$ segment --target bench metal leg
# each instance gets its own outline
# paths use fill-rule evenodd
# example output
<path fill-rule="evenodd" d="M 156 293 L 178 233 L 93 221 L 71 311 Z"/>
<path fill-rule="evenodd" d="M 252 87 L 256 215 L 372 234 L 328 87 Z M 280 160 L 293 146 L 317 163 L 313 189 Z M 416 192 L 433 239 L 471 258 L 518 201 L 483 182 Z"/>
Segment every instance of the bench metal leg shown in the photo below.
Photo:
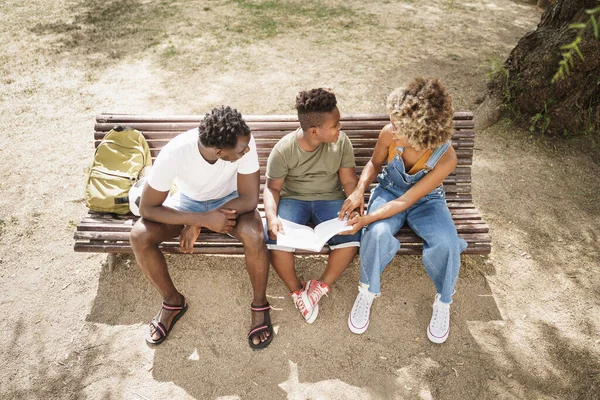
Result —
<path fill-rule="evenodd" d="M 109 273 L 112 273 L 116 260 L 117 253 L 108 253 L 107 262 Z"/>

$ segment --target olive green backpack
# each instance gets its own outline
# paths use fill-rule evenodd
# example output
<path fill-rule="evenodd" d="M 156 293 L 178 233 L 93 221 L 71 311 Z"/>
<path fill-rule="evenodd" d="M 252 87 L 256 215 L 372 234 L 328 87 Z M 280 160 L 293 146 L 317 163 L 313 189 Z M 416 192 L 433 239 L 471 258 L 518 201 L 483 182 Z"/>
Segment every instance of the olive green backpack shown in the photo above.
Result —
<path fill-rule="evenodd" d="M 128 194 L 130 189 L 140 177 L 143 169 L 152 165 L 151 154 L 147 143 L 141 132 L 127 127 L 117 126 L 106 134 L 104 138 L 98 146 L 95 153 L 92 165 L 89 172 L 85 196 L 86 205 L 93 211 L 108 212 L 120 214 L 130 213 Z"/>

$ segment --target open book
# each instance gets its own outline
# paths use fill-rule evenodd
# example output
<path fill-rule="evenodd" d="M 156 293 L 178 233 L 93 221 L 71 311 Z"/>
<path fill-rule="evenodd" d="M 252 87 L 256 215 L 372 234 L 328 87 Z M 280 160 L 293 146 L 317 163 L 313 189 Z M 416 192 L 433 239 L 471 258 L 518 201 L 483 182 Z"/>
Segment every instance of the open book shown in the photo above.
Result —
<path fill-rule="evenodd" d="M 340 220 L 336 218 L 322 222 L 313 229 L 307 226 L 302 225 L 280 218 L 283 227 L 284 233 L 277 233 L 277 245 L 293 248 L 303 249 L 318 252 L 322 249 L 326 242 L 333 236 L 343 231 L 352 230 L 352 226 L 346 226 L 346 220 Z"/>

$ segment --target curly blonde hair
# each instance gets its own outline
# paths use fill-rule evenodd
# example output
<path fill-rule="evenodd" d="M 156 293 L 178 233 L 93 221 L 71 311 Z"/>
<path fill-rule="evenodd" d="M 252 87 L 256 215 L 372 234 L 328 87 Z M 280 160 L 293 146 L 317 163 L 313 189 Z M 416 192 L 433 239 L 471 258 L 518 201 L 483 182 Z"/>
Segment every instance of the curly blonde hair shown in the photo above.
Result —
<path fill-rule="evenodd" d="M 409 144 L 418 151 L 428 149 L 432 149 L 442 144 L 451 138 L 453 131 L 453 116 L 454 112 L 451 98 L 446 88 L 438 79 L 417 77 L 404 87 L 396 89 L 387 98 L 387 109 L 395 126 L 399 130 L 399 134 L 406 139 Z"/>

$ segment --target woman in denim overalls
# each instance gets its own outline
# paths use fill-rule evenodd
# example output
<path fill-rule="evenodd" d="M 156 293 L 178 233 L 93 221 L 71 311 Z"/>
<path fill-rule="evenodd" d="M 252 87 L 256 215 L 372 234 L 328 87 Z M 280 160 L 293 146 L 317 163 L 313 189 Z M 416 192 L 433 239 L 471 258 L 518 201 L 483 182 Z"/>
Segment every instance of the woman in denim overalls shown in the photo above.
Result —
<path fill-rule="evenodd" d="M 442 182 L 456 168 L 457 158 L 451 143 L 453 110 L 450 97 L 445 88 L 437 79 L 416 78 L 405 88 L 398 89 L 389 95 L 387 106 L 391 122 L 382 129 L 372 156 L 362 172 L 358 185 L 341 210 L 341 215 L 349 215 L 355 210 L 359 211 L 350 216 L 349 222 L 354 228 L 350 233 L 363 229 L 360 251 L 360 278 L 359 293 L 349 316 L 348 324 L 351 331 L 358 334 L 367 331 L 372 302 L 380 293 L 380 275 L 402 245 L 394 236 L 406 222 L 423 241 L 423 263 L 436 288 L 432 317 L 426 334 L 432 342 L 443 343 L 449 335 L 449 309 L 460 266 L 460 254 L 468 245 L 459 237 L 446 203 Z M 364 213 L 364 191 L 377 175 L 378 184 L 372 191 L 366 215 Z M 387 157 L 388 163 L 381 171 Z"/>

